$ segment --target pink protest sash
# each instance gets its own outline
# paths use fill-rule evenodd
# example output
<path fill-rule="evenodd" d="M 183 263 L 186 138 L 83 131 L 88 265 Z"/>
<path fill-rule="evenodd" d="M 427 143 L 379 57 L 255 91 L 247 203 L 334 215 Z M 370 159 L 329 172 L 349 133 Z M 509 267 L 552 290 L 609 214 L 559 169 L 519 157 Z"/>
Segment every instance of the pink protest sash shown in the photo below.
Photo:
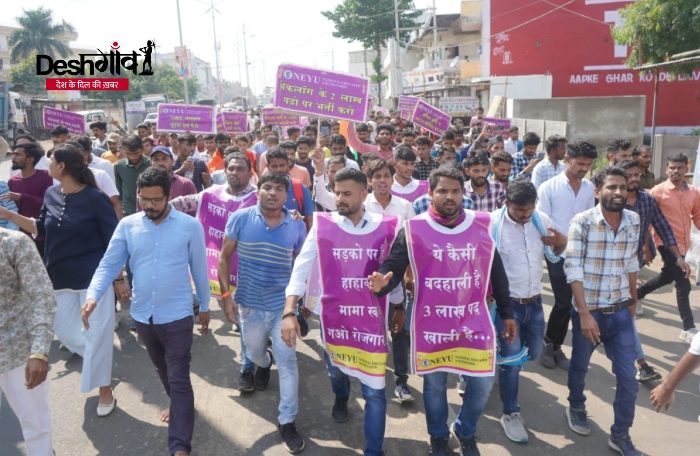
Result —
<path fill-rule="evenodd" d="M 388 255 L 396 234 L 398 218 L 386 215 L 374 230 L 363 234 L 348 233 L 333 219 L 333 214 L 316 212 L 314 222 L 318 234 L 317 238 L 319 274 L 322 287 L 320 319 L 322 339 L 332 363 L 348 375 L 356 377 L 363 383 L 375 389 L 384 388 L 388 346 L 386 338 L 388 297 L 378 297 L 369 289 L 367 276 L 378 269 L 382 262 Z"/>
<path fill-rule="evenodd" d="M 417 188 L 413 191 L 408 193 L 402 193 L 395 190 L 392 185 L 391 193 L 396 196 L 400 197 L 407 200 L 412 203 L 417 199 L 422 196 L 428 193 L 429 189 L 429 182 L 426 180 L 419 180 Z"/>
<path fill-rule="evenodd" d="M 212 297 L 220 298 L 221 294 L 217 270 L 219 255 L 223 242 L 226 224 L 231 214 L 237 210 L 257 204 L 257 193 L 253 191 L 242 196 L 232 196 L 226 190 L 228 185 L 215 185 L 202 192 L 196 214 L 196 218 L 200 221 L 204 229 L 209 283 Z M 237 282 L 237 256 L 235 251 L 232 256 L 230 276 L 230 282 L 233 288 Z"/>
<path fill-rule="evenodd" d="M 426 213 L 420 215 L 406 222 L 406 237 L 415 283 L 415 292 L 411 323 L 411 363 L 413 372 L 420 374 L 442 371 L 473 376 L 494 376 L 496 342 L 494 329 L 486 303 L 486 299 L 495 246 L 490 234 L 490 214 L 468 211 L 464 222 L 452 229 L 441 226 Z"/>

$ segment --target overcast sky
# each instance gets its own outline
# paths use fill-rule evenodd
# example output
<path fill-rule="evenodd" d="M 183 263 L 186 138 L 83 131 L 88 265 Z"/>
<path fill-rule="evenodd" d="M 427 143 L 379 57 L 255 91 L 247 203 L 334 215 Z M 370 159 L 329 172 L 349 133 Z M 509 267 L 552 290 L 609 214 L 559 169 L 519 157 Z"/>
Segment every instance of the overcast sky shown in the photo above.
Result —
<path fill-rule="evenodd" d="M 261 92 L 264 87 L 273 85 L 277 66 L 284 61 L 347 72 L 349 51 L 361 49 L 361 45 L 332 37 L 333 23 L 321 15 L 320 11 L 333 9 L 339 0 L 214 0 L 217 38 L 220 46 L 220 65 L 223 78 L 230 80 L 241 80 L 245 84 L 245 67 L 238 61 L 244 62 L 242 27 L 245 23 L 251 85 L 255 93 Z M 34 9 L 44 5 L 52 9 L 56 21 L 63 19 L 74 26 L 79 38 L 73 45 L 90 49 L 99 48 L 106 52 L 113 41 L 119 41 L 122 51 L 138 50 L 149 39 L 155 39 L 158 52 L 172 52 L 179 42 L 176 0 L 124 0 L 117 2 L 102 0 L 24 0 L 20 2 L 3 0 L 1 24 L 16 26 L 14 18 L 22 14 L 22 9 Z M 183 40 L 194 55 L 210 63 L 215 76 L 214 38 L 209 0 L 180 0 Z M 438 14 L 459 13 L 460 0 L 435 0 Z M 417 8 L 432 7 L 432 0 L 413 0 Z"/>

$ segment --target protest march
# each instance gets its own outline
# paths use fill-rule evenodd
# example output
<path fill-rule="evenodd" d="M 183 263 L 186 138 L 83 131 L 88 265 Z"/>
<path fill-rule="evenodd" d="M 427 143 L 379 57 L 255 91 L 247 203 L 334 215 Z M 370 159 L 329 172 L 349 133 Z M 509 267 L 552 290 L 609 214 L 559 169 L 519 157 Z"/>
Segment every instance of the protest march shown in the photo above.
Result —
<path fill-rule="evenodd" d="M 695 150 L 679 150 L 659 158 L 654 145 L 620 134 L 602 144 L 573 129 L 561 135 L 462 97 L 440 100 L 416 89 L 397 96 L 391 107 L 378 106 L 369 77 L 295 63 L 293 57 L 278 66 L 267 104 L 236 107 L 159 98 L 146 120 L 115 125 L 54 103 L 35 111 L 51 141 L 29 128 L 15 131 L 7 145 L 12 171 L 0 186 L 0 390 L 21 430 L 21 448 L 28 456 L 50 456 L 69 437 L 57 422 L 65 412 L 49 399 L 57 362 L 75 358 L 80 391 L 62 391 L 90 424 L 110 428 L 110 420 L 134 407 L 118 366 L 127 360 L 124 335 L 144 358 L 132 389 L 166 397 L 155 419 L 168 430 L 155 445 L 158 454 L 182 456 L 208 453 L 197 446 L 208 438 L 196 424 L 207 417 L 197 398 L 214 396 L 236 416 L 245 409 L 266 417 L 277 430 L 261 444 L 230 453 L 258 455 L 273 451 L 346 454 L 323 441 L 341 440 L 351 420 L 361 423 L 360 445 L 347 445 L 349 454 L 480 455 L 496 429 L 514 454 L 534 446 L 543 432 L 567 436 L 566 454 L 584 454 L 581 436 L 620 455 L 645 455 L 634 428 L 640 406 L 664 413 L 681 401 L 699 404 L 697 389 L 674 402 L 674 391 L 700 364 L 700 334 L 694 321 L 691 293 L 697 276 L 691 256 L 700 224 L 700 191 L 691 180 Z M 673 317 L 661 321 L 675 336 L 660 341 L 637 322 L 657 315 L 659 289 L 673 286 Z M 197 358 L 197 350 L 212 333 L 233 337 L 214 365 Z M 420 443 L 388 445 L 390 429 L 412 414 L 422 424 L 409 429 Z M 565 390 L 545 410 L 561 426 L 544 430 L 530 401 L 551 401 L 552 383 Z M 98 89 L 92 78 L 54 79 L 52 90 Z M 118 445 L 103 454 L 139 454 L 130 438 L 113 437 Z M 203 391 L 200 380 L 216 370 L 232 381 Z M 674 355 L 663 362 L 647 353 L 656 341 Z M 603 390 L 604 408 L 591 413 L 591 390 Z M 136 75 L 139 54 L 122 52 Z M 311 425 L 310 403 L 321 417 L 324 426 Z M 542 369 L 539 383 L 524 375 L 536 366 Z M 309 365 L 306 347 L 319 356 Z M 155 41 L 141 50 L 148 60 Z M 318 375 L 324 387 L 307 386 Z M 128 83 L 106 81 L 101 89 Z"/>

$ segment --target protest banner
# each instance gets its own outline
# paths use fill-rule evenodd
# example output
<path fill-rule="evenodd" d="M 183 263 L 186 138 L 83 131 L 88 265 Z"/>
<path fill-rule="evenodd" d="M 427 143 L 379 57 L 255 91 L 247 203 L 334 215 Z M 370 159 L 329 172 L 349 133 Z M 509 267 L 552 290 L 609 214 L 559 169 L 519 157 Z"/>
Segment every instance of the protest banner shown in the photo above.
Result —
<path fill-rule="evenodd" d="M 52 129 L 57 126 L 62 125 L 71 133 L 83 135 L 85 132 L 85 119 L 83 115 L 74 112 L 66 111 L 61 109 L 45 106 L 43 109 L 43 124 L 46 129 Z"/>
<path fill-rule="evenodd" d="M 246 112 L 221 112 L 216 115 L 216 122 L 217 132 L 222 132 L 228 134 L 238 134 L 248 132 L 248 117 Z"/>
<path fill-rule="evenodd" d="M 398 109 L 400 113 L 400 117 L 405 120 L 411 121 L 412 119 L 413 112 L 417 103 L 420 98 L 415 96 L 408 96 L 400 95 L 398 101 Z"/>
<path fill-rule="evenodd" d="M 467 115 L 475 111 L 480 105 L 480 101 L 477 97 L 469 96 L 464 96 L 462 97 L 440 97 L 438 106 L 441 110 L 451 115 Z"/>
<path fill-rule="evenodd" d="M 424 374 L 440 371 L 473 376 L 488 376 L 494 374 L 496 337 L 486 302 L 490 273 L 495 247 L 489 233 L 490 217 L 488 213 L 476 212 L 451 230 L 446 230 L 431 219 L 427 212 L 405 222 L 407 244 L 414 277 L 414 302 L 411 317 L 411 361 L 413 373 Z"/>
<path fill-rule="evenodd" d="M 288 126 L 297 126 L 301 125 L 301 120 L 300 115 L 281 111 L 275 108 L 262 108 L 262 123 L 267 125 Z"/>
<path fill-rule="evenodd" d="M 377 269 L 388 255 L 396 233 L 398 218 L 386 215 L 374 230 L 363 234 L 350 234 L 341 227 L 330 213 L 316 213 L 314 223 L 317 228 L 318 263 L 323 292 L 321 296 L 321 333 L 324 345 L 332 364 L 348 375 L 356 377 L 364 384 L 376 389 L 384 388 L 388 349 L 387 338 L 387 318 L 388 296 L 379 297 L 369 289 L 367 276 Z"/>
<path fill-rule="evenodd" d="M 203 191 L 197 208 L 196 217 L 200 222 L 204 230 L 207 264 L 207 271 L 211 294 L 215 298 L 221 298 L 221 292 L 217 271 L 219 255 L 223 242 L 226 224 L 231 214 L 237 210 L 257 204 L 257 192 L 252 192 L 242 196 L 233 196 L 228 193 L 225 185 L 214 185 Z M 233 288 L 237 285 L 237 253 L 233 252 L 232 257 L 230 275 L 230 283 Z"/>
<path fill-rule="evenodd" d="M 482 118 L 482 124 L 484 127 L 488 126 L 489 128 L 488 133 L 490 137 L 501 136 L 505 136 L 509 129 L 511 125 L 511 120 L 507 119 L 492 117 L 486 117 L 486 116 Z"/>
<path fill-rule="evenodd" d="M 307 114 L 325 118 L 362 122 L 366 121 L 369 105 L 369 78 L 299 66 L 291 64 L 283 64 L 278 67 L 275 97 L 275 106 L 280 109 Z"/>
<path fill-rule="evenodd" d="M 443 112 L 429 104 L 420 98 L 417 102 L 412 115 L 412 120 L 415 125 L 420 128 L 423 128 L 434 134 L 439 136 L 450 127 L 451 118 L 450 118 L 449 114 Z"/>
<path fill-rule="evenodd" d="M 215 133 L 215 124 L 214 107 L 210 106 L 197 105 L 171 104 L 159 103 L 157 110 L 158 115 L 157 122 L 157 132 L 194 133 Z"/>

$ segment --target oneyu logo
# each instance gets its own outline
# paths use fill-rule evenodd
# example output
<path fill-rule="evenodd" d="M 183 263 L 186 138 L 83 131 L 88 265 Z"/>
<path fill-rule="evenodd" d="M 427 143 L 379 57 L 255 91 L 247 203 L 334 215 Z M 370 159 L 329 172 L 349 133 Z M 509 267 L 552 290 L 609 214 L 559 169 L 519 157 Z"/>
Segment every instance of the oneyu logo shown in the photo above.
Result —
<path fill-rule="evenodd" d="M 54 59 L 47 55 L 37 55 L 36 70 L 36 75 L 52 75 L 93 76 L 97 73 L 110 73 L 114 75 L 120 75 L 122 69 L 141 75 L 153 75 L 151 63 L 151 56 L 156 45 L 154 40 L 148 40 L 145 46 L 139 49 L 140 53 L 135 51 L 123 54 L 119 52 L 120 44 L 114 40 L 108 53 L 103 52 L 97 47 L 98 54 L 78 54 L 79 59 L 69 60 Z M 141 71 L 139 74 L 139 57 L 142 57 Z"/>

